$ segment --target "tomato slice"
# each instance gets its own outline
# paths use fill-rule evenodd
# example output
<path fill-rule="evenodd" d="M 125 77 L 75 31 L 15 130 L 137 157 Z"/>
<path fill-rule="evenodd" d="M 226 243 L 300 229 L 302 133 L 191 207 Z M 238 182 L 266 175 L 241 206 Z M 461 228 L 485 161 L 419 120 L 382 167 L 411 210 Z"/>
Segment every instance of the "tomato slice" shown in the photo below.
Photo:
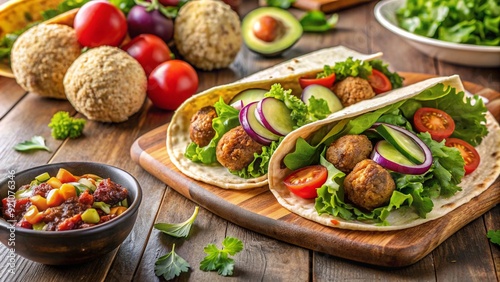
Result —
<path fill-rule="evenodd" d="M 416 130 L 420 132 L 429 132 L 433 140 L 435 140 L 439 142 L 449 137 L 453 132 L 455 128 L 455 124 L 453 118 L 445 112 L 441 110 L 433 108 L 422 107 L 415 112 L 413 120 Z"/>
<path fill-rule="evenodd" d="M 321 78 L 311 77 L 300 77 L 299 79 L 299 83 L 302 89 L 310 85 L 317 84 L 330 88 L 332 87 L 335 81 L 336 77 L 335 73 L 332 73 L 332 74 L 326 77 Z"/>
<path fill-rule="evenodd" d="M 283 182 L 288 189 L 293 193 L 298 196 L 305 199 L 311 199 L 317 197 L 317 193 L 316 189 L 319 188 L 326 182 L 328 173 L 327 169 L 321 165 L 312 165 L 310 166 L 304 167 L 294 171 L 289 175 L 285 178 Z"/>
<path fill-rule="evenodd" d="M 447 138 L 445 144 L 446 146 L 451 147 L 457 148 L 460 152 L 465 162 L 465 166 L 464 167 L 466 175 L 472 173 L 478 166 L 480 162 L 480 158 L 479 154 L 475 148 L 467 142 L 457 138 Z"/>
<path fill-rule="evenodd" d="M 368 80 L 373 89 L 376 94 L 378 94 L 392 90 L 392 85 L 390 81 L 387 76 L 380 71 L 376 70 L 377 69 L 372 69 L 372 73 L 369 77 L 368 75 Z"/>

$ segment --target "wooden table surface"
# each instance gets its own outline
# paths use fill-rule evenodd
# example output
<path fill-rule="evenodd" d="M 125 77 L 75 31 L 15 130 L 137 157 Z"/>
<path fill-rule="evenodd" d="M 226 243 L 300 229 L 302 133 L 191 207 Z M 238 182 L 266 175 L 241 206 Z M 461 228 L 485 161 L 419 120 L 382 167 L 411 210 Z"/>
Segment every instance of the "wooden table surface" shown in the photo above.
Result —
<path fill-rule="evenodd" d="M 41 98 L 34 94 L 27 93 L 12 79 L 0 77 L 0 177 L 5 177 L 10 170 L 19 171 L 43 164 L 70 161 L 90 161 L 106 163 L 120 167 L 132 173 L 142 185 L 144 196 L 135 227 L 121 247 L 95 261 L 80 265 L 58 267 L 41 265 L 18 256 L 15 267 L 15 274 L 11 274 L 7 265 L 9 250 L 0 245 L 0 281 L 161 281 L 154 273 L 154 264 L 158 257 L 170 252 L 172 244 L 176 243 L 176 252 L 191 264 L 190 273 L 183 273 L 177 281 L 227 281 L 231 280 L 260 281 L 485 281 L 500 281 L 500 247 L 489 242 L 485 235 L 488 229 L 500 229 L 500 206 L 495 207 L 457 232 L 420 261 L 408 267 L 393 269 L 386 269 L 354 262 L 288 244 L 262 235 L 233 224 L 201 208 L 190 236 L 187 240 L 173 239 L 152 228 L 155 222 L 182 222 L 191 215 L 196 204 L 188 200 L 144 170 L 130 158 L 130 149 L 135 140 L 146 133 L 168 122 L 173 112 L 158 110 L 148 100 L 141 111 L 124 123 L 110 124 L 88 121 L 82 138 L 60 141 L 52 139 L 48 125 L 53 114 L 61 109 L 79 117 L 84 117 L 73 109 L 69 102 Z M 384 55 L 383 59 L 390 64 L 393 70 L 438 75 L 459 74 L 462 79 L 499 91 L 500 87 L 500 68 L 473 68 L 444 63 L 422 54 L 386 30 L 376 22 L 373 14 L 374 2 L 339 11 L 340 20 L 336 29 L 325 34 L 305 34 L 296 45 L 281 57 L 272 59 L 264 59 L 252 53 L 243 46 L 236 60 L 228 69 L 211 72 L 198 71 L 200 80 L 199 91 L 218 85 L 231 82 L 290 58 L 326 47 L 341 45 L 366 53 L 382 51 Z M 238 237 L 244 244 L 244 250 L 235 256 L 235 270 L 232 278 L 223 277 L 214 272 L 199 271 L 199 263 L 204 256 L 203 248 L 211 242 L 219 246 L 226 236 Z M 30 153 L 18 153 L 12 147 L 17 143 L 29 139 L 35 135 L 44 136 L 52 152 L 38 151 Z M 242 16 L 257 6 L 257 1 L 243 1 L 240 12 Z M 292 10 L 298 17 L 302 11 Z"/>

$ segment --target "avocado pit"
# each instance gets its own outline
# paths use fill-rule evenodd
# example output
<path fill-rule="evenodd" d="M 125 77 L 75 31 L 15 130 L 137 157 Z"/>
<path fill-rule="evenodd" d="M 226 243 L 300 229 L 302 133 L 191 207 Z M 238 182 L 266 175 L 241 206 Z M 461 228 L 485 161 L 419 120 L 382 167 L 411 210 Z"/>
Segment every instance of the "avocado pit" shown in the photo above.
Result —
<path fill-rule="evenodd" d="M 265 15 L 256 20 L 253 26 L 253 33 L 257 38 L 266 42 L 272 42 L 279 38 L 286 33 L 285 27 L 283 23 L 279 20 L 269 15 Z"/>

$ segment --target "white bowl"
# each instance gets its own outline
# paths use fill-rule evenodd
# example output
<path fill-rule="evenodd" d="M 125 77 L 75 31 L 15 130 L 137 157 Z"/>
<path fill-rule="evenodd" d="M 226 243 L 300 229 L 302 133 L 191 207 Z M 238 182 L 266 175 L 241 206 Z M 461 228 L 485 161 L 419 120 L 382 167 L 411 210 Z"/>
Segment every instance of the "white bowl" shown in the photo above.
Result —
<path fill-rule="evenodd" d="M 380 24 L 390 31 L 403 38 L 411 45 L 420 51 L 432 57 L 445 61 L 462 65 L 480 67 L 496 67 L 500 66 L 500 46 L 484 46 L 467 44 L 453 43 L 417 35 L 409 32 L 399 27 L 397 21 L 396 12 L 399 8 L 404 6 L 406 0 L 388 0 L 377 3 L 374 10 L 375 17 Z"/>

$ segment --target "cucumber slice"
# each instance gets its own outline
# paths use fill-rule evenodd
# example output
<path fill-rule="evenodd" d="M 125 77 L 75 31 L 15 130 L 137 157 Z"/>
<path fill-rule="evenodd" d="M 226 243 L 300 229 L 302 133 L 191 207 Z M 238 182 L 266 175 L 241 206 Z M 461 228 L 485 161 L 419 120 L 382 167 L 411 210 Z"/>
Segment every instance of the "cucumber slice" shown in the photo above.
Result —
<path fill-rule="evenodd" d="M 342 109 L 343 109 L 342 103 L 336 95 L 328 88 L 318 84 L 314 84 L 306 87 L 304 89 L 301 96 L 302 101 L 307 105 L 309 105 L 309 100 L 312 96 L 316 99 L 322 99 L 326 101 L 330 111 L 330 113 L 333 113 Z"/>
<path fill-rule="evenodd" d="M 35 177 L 36 180 L 40 182 L 44 182 L 48 180 L 49 178 L 50 180 L 50 176 L 48 172 L 45 172 Z"/>
<path fill-rule="evenodd" d="M 264 98 L 264 94 L 268 92 L 267 90 L 255 88 L 251 88 L 253 89 L 247 89 L 242 91 L 232 98 L 232 99 L 229 103 L 229 105 L 233 104 L 239 101 L 242 101 L 242 106 L 245 106 L 253 102 L 259 101 L 263 99 Z"/>
<path fill-rule="evenodd" d="M 398 151 L 415 164 L 422 164 L 426 158 L 424 153 L 422 149 L 408 134 L 413 134 L 408 131 L 404 129 L 394 126 L 390 126 L 383 124 L 381 124 L 375 128 L 378 133 L 386 140 L 394 146 Z"/>
<path fill-rule="evenodd" d="M 412 162 L 393 146 L 392 144 L 385 140 L 380 140 L 377 146 L 377 149 L 378 153 L 386 159 L 399 164 L 404 165 L 411 166 L 415 164 Z"/>
<path fill-rule="evenodd" d="M 291 117 L 291 111 L 285 104 L 285 103 L 275 98 L 267 97 L 258 102 L 255 115 L 258 121 L 266 128 L 275 134 L 282 136 L 285 136 L 293 130 L 294 123 Z"/>

